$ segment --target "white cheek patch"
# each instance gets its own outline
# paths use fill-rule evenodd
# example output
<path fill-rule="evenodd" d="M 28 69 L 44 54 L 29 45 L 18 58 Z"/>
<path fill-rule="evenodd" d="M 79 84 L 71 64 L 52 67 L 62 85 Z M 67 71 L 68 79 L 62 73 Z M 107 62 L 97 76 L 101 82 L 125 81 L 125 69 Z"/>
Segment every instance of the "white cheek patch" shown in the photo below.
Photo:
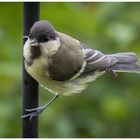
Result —
<path fill-rule="evenodd" d="M 61 44 L 60 40 L 58 39 L 60 38 L 56 38 L 56 40 L 51 40 L 47 42 L 43 43 L 40 43 L 42 51 L 42 54 L 49 56 L 51 56 L 55 54 L 58 50 Z"/>
<path fill-rule="evenodd" d="M 23 55 L 25 59 L 29 59 L 31 55 L 30 48 L 29 39 L 25 42 L 23 50 Z"/>

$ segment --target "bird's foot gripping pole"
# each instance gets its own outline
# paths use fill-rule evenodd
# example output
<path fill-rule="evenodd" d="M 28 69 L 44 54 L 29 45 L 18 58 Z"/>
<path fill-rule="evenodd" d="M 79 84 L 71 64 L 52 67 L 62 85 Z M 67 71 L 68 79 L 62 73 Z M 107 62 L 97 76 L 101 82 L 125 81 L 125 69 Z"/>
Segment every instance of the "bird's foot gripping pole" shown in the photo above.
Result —
<path fill-rule="evenodd" d="M 59 97 L 59 95 L 55 95 L 48 103 L 44 105 L 37 108 L 29 109 L 24 110 L 30 113 L 25 115 L 24 115 L 20 118 L 25 118 L 29 117 L 31 122 L 32 118 L 38 115 L 42 112 L 52 103 Z"/>
<path fill-rule="evenodd" d="M 105 69 L 106 73 L 108 73 L 115 77 L 117 77 L 117 73 L 112 69 L 111 68 L 107 68 Z"/>

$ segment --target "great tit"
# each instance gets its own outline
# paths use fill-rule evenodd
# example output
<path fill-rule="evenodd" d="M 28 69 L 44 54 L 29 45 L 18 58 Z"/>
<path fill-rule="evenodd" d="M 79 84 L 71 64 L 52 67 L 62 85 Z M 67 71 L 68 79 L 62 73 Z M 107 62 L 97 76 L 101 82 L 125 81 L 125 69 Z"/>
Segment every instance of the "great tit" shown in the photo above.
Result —
<path fill-rule="evenodd" d="M 25 110 L 30 113 L 21 117 L 23 118 L 30 117 L 30 119 L 35 116 L 41 113 L 51 103 L 60 96 L 67 95 L 71 95 L 77 93 L 79 93 L 86 88 L 87 83 L 92 82 L 98 77 L 105 73 L 109 73 L 117 76 L 116 72 L 125 72 L 140 73 L 140 67 L 136 64 L 137 60 L 136 54 L 132 52 L 122 53 L 109 54 L 105 55 L 105 54 L 97 50 L 90 48 L 84 44 L 77 40 L 63 33 L 56 31 L 54 27 L 47 20 L 41 20 L 34 23 L 30 30 L 30 32 L 24 45 L 23 53 L 24 59 L 25 68 L 28 73 L 37 81 L 55 95 L 53 99 L 48 103 L 43 106 L 37 108 Z"/>

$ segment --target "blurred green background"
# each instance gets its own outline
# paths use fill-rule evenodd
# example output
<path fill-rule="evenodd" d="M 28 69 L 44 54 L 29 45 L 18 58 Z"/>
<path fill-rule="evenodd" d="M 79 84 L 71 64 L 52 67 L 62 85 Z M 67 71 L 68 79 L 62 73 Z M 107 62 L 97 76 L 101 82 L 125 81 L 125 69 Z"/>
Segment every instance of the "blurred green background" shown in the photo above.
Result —
<path fill-rule="evenodd" d="M 40 137 L 81 137 L 79 138 L 86 137 L 140 137 L 140 79 L 140 75 L 136 74 L 119 73 L 117 79 L 107 74 L 99 78 L 86 89 L 83 93 L 74 95 L 69 97 L 62 97 L 41 114 L 40 118 L 39 129 Z M 57 30 L 66 33 L 83 42 L 89 46 L 107 53 L 124 52 L 131 51 L 137 53 L 139 62 L 140 62 L 140 3 L 62 3 L 41 3 L 40 19 L 47 19 L 54 25 Z M 21 112 L 22 96 L 21 92 L 22 84 L 22 26 L 22 20 L 23 16 L 22 7 L 22 3 L 0 3 L 0 80 L 0 137 L 21 137 Z M 40 87 L 40 105 L 44 104 L 52 98 L 52 94 Z"/>

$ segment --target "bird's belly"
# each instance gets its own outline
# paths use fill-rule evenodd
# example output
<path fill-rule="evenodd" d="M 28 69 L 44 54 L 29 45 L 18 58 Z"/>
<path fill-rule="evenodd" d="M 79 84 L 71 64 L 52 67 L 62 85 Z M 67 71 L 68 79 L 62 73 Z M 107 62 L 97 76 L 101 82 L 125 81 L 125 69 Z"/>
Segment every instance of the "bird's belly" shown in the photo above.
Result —
<path fill-rule="evenodd" d="M 41 85 L 42 86 L 47 89 L 51 92 L 55 94 L 64 95 L 66 95 L 72 93 L 71 90 L 72 88 L 73 90 L 72 85 L 68 84 L 70 82 L 64 81 L 66 82 L 52 80 L 48 73 L 47 72 L 47 64 L 48 60 L 46 58 L 40 57 L 41 58 L 37 59 L 34 60 L 32 65 L 30 66 L 28 66 L 25 62 L 25 67 L 28 73 L 37 81 L 38 81 Z"/>
<path fill-rule="evenodd" d="M 27 67 L 25 63 L 25 67 L 28 73 L 44 87 L 50 91 L 51 92 L 55 94 L 64 95 L 71 95 L 75 93 L 79 93 L 86 88 L 86 83 L 93 81 L 99 76 L 102 74 L 100 73 L 95 73 L 92 75 L 84 77 L 81 77 L 74 80 L 60 81 L 56 81 L 51 79 L 51 78 L 47 72 L 47 66 L 46 59 L 43 58 L 37 59 L 34 60 L 32 65 Z"/>
<path fill-rule="evenodd" d="M 34 79 L 38 81 L 40 85 L 49 91 L 54 94 L 63 95 L 70 95 L 74 93 L 79 92 L 84 89 L 83 86 L 77 83 L 75 83 L 68 81 L 63 81 L 65 82 L 60 81 L 56 81 L 51 79 L 47 74 L 43 75 L 42 73 L 45 73 L 42 71 L 38 71 L 34 69 L 34 66 L 29 68 L 28 67 L 27 71 Z"/>
<path fill-rule="evenodd" d="M 56 93 L 59 94 L 59 91 L 62 91 L 62 85 L 61 87 L 62 83 L 61 85 L 60 82 L 55 81 L 51 79 L 51 78 L 47 72 L 47 66 L 48 62 L 47 64 L 48 60 L 46 58 L 42 57 L 38 58 L 40 59 L 36 59 L 34 60 L 32 65 L 31 66 L 27 66 L 25 62 L 25 67 L 28 73 L 37 81 L 44 87 L 46 88 L 53 93 L 56 94 Z"/>
<path fill-rule="evenodd" d="M 38 81 L 40 85 L 49 91 L 54 94 L 63 95 L 69 95 L 80 92 L 80 91 L 84 89 L 84 86 L 74 82 L 70 81 L 66 81 L 62 82 L 63 81 L 57 81 L 53 80 L 48 76 L 47 75 L 43 76 L 42 72 L 43 73 L 45 72 L 38 71 L 34 69 L 33 68 L 35 67 L 31 67 L 27 69 L 27 71 L 34 79 Z"/>

